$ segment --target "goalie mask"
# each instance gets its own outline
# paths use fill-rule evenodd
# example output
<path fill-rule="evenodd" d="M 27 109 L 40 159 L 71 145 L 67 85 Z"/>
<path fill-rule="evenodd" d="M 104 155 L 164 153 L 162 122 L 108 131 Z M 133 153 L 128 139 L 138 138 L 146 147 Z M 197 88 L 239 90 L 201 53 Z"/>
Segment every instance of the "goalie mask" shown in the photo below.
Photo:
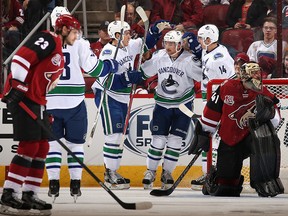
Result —
<path fill-rule="evenodd" d="M 257 63 L 246 63 L 242 65 L 240 71 L 240 78 L 243 83 L 244 86 L 248 89 L 250 89 L 257 92 L 262 92 L 262 86 L 263 88 L 262 82 L 261 69 Z"/>

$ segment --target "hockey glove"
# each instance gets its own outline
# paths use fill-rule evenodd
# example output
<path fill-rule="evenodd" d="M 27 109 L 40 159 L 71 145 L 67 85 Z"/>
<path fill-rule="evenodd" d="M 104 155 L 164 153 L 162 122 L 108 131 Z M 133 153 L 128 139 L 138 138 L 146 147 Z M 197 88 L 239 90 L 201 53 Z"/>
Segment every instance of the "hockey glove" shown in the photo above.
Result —
<path fill-rule="evenodd" d="M 195 34 L 191 32 L 185 32 L 183 36 L 182 37 L 183 40 L 187 40 L 187 41 L 189 45 L 189 47 L 193 54 L 200 60 L 202 56 L 202 48 L 200 43 L 199 43 Z"/>
<path fill-rule="evenodd" d="M 198 120 L 195 125 L 194 137 L 193 138 L 192 142 L 189 147 L 188 151 L 188 155 L 192 154 L 196 154 L 200 149 L 206 152 L 208 152 L 210 148 L 210 133 L 202 130 L 202 126 L 200 122 Z"/>
<path fill-rule="evenodd" d="M 136 70 L 132 70 L 132 71 L 125 72 L 120 75 L 120 79 L 123 84 L 124 85 L 129 86 L 131 84 L 138 84 L 142 82 L 143 81 L 142 77 L 142 73 L 141 72 Z"/>
<path fill-rule="evenodd" d="M 260 94 L 256 96 L 256 114 L 255 118 L 256 120 L 260 125 L 268 121 L 273 118 L 274 118 L 275 114 L 275 109 L 273 101 L 270 98 Z"/>
<path fill-rule="evenodd" d="M 7 105 L 13 103 L 18 104 L 24 98 L 25 94 L 28 90 L 28 85 L 20 81 L 15 79 L 11 79 L 10 82 L 11 88 L 9 92 L 5 95 L 4 96 L 1 101 L 7 104 Z"/>
<path fill-rule="evenodd" d="M 170 29 L 171 29 L 171 27 L 169 21 L 163 20 L 159 20 L 155 22 L 153 26 L 150 27 L 150 32 L 153 34 L 159 35 L 163 30 L 167 28 Z"/>
<path fill-rule="evenodd" d="M 104 65 L 103 72 L 102 71 L 101 76 L 104 76 L 111 72 L 112 73 L 116 73 L 118 70 L 118 62 L 116 60 L 112 59 L 108 59 L 103 61 Z"/>

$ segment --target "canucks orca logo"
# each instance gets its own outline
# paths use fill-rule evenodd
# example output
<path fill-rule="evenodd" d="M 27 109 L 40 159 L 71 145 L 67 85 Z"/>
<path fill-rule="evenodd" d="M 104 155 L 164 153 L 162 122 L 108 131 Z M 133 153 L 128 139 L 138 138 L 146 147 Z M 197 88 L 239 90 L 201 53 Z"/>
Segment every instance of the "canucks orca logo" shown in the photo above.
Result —
<path fill-rule="evenodd" d="M 125 147 L 130 151 L 135 154 L 144 157 L 146 157 L 149 147 L 152 141 L 152 137 L 150 128 L 151 126 L 152 115 L 154 107 L 154 104 L 151 104 L 139 107 L 132 110 L 131 115 L 129 122 L 130 127 L 129 132 L 125 141 L 124 142 Z M 186 139 L 182 141 L 182 149 L 180 155 L 186 154 L 189 146 L 193 138 L 194 124 L 191 120 L 191 124 Z"/>
<path fill-rule="evenodd" d="M 166 94 L 174 94 L 178 91 L 176 89 L 179 85 L 179 83 L 177 81 L 173 80 L 173 78 L 171 74 L 170 74 L 168 78 L 169 79 L 164 79 L 161 84 L 161 86 L 163 90 Z"/>

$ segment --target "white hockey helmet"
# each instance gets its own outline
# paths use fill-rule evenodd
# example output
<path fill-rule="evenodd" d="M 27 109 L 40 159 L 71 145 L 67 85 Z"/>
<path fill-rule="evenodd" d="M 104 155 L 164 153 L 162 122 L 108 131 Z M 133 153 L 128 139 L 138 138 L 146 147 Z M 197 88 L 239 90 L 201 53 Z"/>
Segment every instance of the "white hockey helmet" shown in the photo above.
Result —
<path fill-rule="evenodd" d="M 50 16 L 51 22 L 52 27 L 55 27 L 55 25 L 57 18 L 61 16 L 61 15 L 65 15 L 66 14 L 71 15 L 71 14 L 67 8 L 62 6 L 56 6 L 53 10 Z"/>
<path fill-rule="evenodd" d="M 175 42 L 175 43 L 177 47 L 178 43 L 182 44 L 183 39 L 182 38 L 183 35 L 181 31 L 172 30 L 168 32 L 167 32 L 164 37 L 163 40 L 165 42 Z"/>
<path fill-rule="evenodd" d="M 109 24 L 107 28 L 108 30 L 108 35 L 111 37 L 109 38 L 116 39 L 116 33 L 120 33 L 121 31 L 121 21 L 114 21 L 110 23 Z M 126 22 L 124 20 L 123 27 L 123 33 L 130 30 L 130 25 Z"/>
<path fill-rule="evenodd" d="M 198 31 L 198 37 L 203 38 L 204 42 L 207 38 L 210 38 L 211 42 L 212 43 L 217 42 L 219 39 L 219 30 L 215 25 L 211 24 L 205 24 L 207 25 L 203 25 Z"/>

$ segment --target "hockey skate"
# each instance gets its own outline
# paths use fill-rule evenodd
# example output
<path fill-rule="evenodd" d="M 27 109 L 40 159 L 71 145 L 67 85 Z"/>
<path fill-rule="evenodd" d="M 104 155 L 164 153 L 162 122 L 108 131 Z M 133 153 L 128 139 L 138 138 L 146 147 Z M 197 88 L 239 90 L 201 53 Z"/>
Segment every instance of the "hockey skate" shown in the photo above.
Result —
<path fill-rule="evenodd" d="M 196 190 L 200 191 L 199 190 L 201 191 L 205 181 L 206 175 L 207 174 L 204 174 L 202 175 L 198 178 L 191 181 L 191 188 L 192 190 Z"/>
<path fill-rule="evenodd" d="M 60 196 L 59 195 L 59 191 L 60 187 L 59 180 L 50 180 L 49 183 L 49 188 L 48 195 L 50 198 L 51 196 L 53 200 L 52 201 L 54 204 L 56 197 Z"/>
<path fill-rule="evenodd" d="M 109 188 L 113 190 L 113 189 L 116 190 L 129 189 L 130 187 L 130 179 L 125 178 L 120 175 L 120 174 L 115 171 L 109 170 L 111 169 L 106 169 L 104 176 L 104 180 L 105 180 L 104 184 Z"/>
<path fill-rule="evenodd" d="M 153 187 L 153 183 L 155 180 L 156 175 L 156 171 L 148 170 L 144 173 L 144 177 L 142 181 L 144 188 L 145 189 L 152 189 Z"/>
<path fill-rule="evenodd" d="M 161 176 L 161 179 L 162 185 L 161 189 L 165 189 L 164 190 L 168 189 L 173 186 L 174 181 L 172 176 L 171 173 L 163 169 Z"/>
<path fill-rule="evenodd" d="M 80 188 L 81 184 L 81 180 L 71 180 L 70 183 L 70 194 L 74 199 L 74 203 L 76 203 L 77 198 L 82 195 Z"/>
<path fill-rule="evenodd" d="M 22 192 L 22 201 L 23 201 L 31 206 L 31 208 L 36 212 L 32 214 L 30 215 L 40 215 L 47 216 L 51 215 L 51 213 L 52 205 L 38 198 L 38 196 L 32 191 L 24 191 L 26 192 Z"/>
<path fill-rule="evenodd" d="M 31 215 L 30 213 L 31 205 L 30 205 L 27 203 L 26 203 L 17 197 L 17 195 L 14 191 L 13 189 L 9 189 L 5 188 L 4 187 L 3 192 L 0 202 L 1 206 L 0 207 L 0 214 L 9 215 Z"/>

